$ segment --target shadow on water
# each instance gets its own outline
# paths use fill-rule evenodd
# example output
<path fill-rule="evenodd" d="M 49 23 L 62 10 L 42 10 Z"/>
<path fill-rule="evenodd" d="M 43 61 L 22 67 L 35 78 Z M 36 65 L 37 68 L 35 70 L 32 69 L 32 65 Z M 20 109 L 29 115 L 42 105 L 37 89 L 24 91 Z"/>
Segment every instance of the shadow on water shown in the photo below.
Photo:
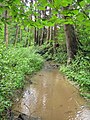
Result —
<path fill-rule="evenodd" d="M 54 64 L 55 63 L 48 63 L 50 62 L 46 63 L 44 68 L 42 70 L 32 77 L 33 84 L 31 85 L 28 84 L 25 89 L 23 93 L 23 97 L 13 106 L 13 111 L 18 111 L 25 114 L 37 117 L 37 116 L 39 117 L 43 120 L 90 120 L 90 111 L 89 106 L 88 108 L 86 104 L 87 102 L 81 97 L 80 96 L 78 90 L 72 85 L 68 82 L 66 78 L 61 74 Z"/>

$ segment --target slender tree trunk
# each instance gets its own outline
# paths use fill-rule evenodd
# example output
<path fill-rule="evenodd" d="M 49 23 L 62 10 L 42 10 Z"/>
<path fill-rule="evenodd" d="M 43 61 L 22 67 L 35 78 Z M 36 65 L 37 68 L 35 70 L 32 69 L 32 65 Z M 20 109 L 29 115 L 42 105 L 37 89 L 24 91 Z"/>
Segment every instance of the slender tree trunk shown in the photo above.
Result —
<path fill-rule="evenodd" d="M 34 45 L 37 45 L 39 41 L 38 40 L 38 31 L 36 27 L 35 26 L 34 37 Z"/>
<path fill-rule="evenodd" d="M 36 28 L 36 32 L 34 29 L 35 33 L 34 34 L 34 41 L 35 45 L 39 45 L 40 44 L 39 41 L 40 43 L 39 38 L 39 30 L 40 29 Z M 36 35 L 35 36 L 35 34 L 36 34 Z"/>
<path fill-rule="evenodd" d="M 6 45 L 7 48 L 8 46 L 8 27 L 7 23 L 6 23 L 5 22 L 4 31 L 4 38 Z M 8 17 L 8 12 L 9 11 L 5 10 L 5 19 L 9 18 Z M 6 21 L 7 22 L 7 19 Z"/>
<path fill-rule="evenodd" d="M 41 30 L 41 34 L 40 32 L 41 35 L 40 40 L 40 44 L 41 46 L 44 42 L 45 34 L 44 35 L 45 31 L 45 27 L 44 26 Z M 46 12 L 47 8 L 46 6 L 44 11 L 43 9 L 40 13 L 40 19 L 45 19 L 46 17 Z"/>
<path fill-rule="evenodd" d="M 37 40 L 36 33 L 36 28 L 35 26 L 34 35 L 34 45 L 36 45 L 36 38 Z"/>
<path fill-rule="evenodd" d="M 55 23 L 54 28 L 54 46 L 53 50 L 54 48 L 54 53 L 56 53 L 56 45 L 58 44 L 57 35 L 57 25 Z"/>
<path fill-rule="evenodd" d="M 38 30 L 35 26 L 34 37 L 34 45 L 37 45 L 38 43 Z M 37 16 L 35 16 L 35 21 L 36 23 Z M 36 7 L 35 8 L 35 12 L 37 12 Z M 35 1 L 36 3 L 36 0 Z M 38 10 L 38 12 L 39 12 L 39 11 Z"/>
<path fill-rule="evenodd" d="M 28 48 L 31 44 L 30 39 L 30 29 L 28 27 L 28 37 L 27 35 L 28 43 Z"/>
<path fill-rule="evenodd" d="M 46 28 L 44 26 L 43 31 L 43 43 L 46 42 L 47 32 Z"/>
<path fill-rule="evenodd" d="M 46 40 L 47 38 L 47 43 L 49 43 L 49 42 L 52 38 L 52 29 L 50 25 L 47 29 L 47 36 Z"/>
<path fill-rule="evenodd" d="M 30 34 L 29 36 L 30 32 L 30 29 L 28 27 L 26 31 L 27 32 L 25 44 L 25 47 L 29 47 L 31 45 Z"/>
<path fill-rule="evenodd" d="M 52 27 L 50 25 L 47 29 L 47 42 L 48 44 L 51 39 L 52 41 Z"/>
<path fill-rule="evenodd" d="M 50 33 L 50 27 L 47 27 L 47 36 L 46 40 L 47 38 L 47 43 L 49 43 Z"/>
<path fill-rule="evenodd" d="M 16 31 L 15 40 L 14 44 L 16 48 L 16 44 L 18 39 L 18 34 L 19 28 L 17 24 L 16 27 Z"/>
<path fill-rule="evenodd" d="M 52 40 L 52 27 L 50 27 L 50 35 L 49 40 Z"/>
<path fill-rule="evenodd" d="M 22 30 L 20 28 L 20 41 L 22 41 Z"/>
<path fill-rule="evenodd" d="M 40 41 L 40 45 L 44 44 L 43 43 L 44 35 L 44 28 L 42 28 L 41 31 Z"/>

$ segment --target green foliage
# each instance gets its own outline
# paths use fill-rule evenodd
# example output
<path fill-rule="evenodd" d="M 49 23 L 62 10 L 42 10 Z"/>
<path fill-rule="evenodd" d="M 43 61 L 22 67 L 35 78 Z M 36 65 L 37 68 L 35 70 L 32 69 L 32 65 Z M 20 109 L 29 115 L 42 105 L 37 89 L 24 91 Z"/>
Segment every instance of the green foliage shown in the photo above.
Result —
<path fill-rule="evenodd" d="M 66 47 L 65 43 L 60 42 L 62 43 L 58 45 L 60 46 L 57 48 L 56 47 L 56 52 L 53 57 L 53 59 L 57 62 L 61 64 L 66 64 L 67 60 L 67 56 Z"/>
<path fill-rule="evenodd" d="M 1 43 L 4 39 L 4 26 L 1 22 L 0 24 L 0 41 Z"/>
<path fill-rule="evenodd" d="M 50 40 L 49 42 L 51 43 L 48 44 L 46 43 L 41 46 L 38 47 L 38 51 L 37 52 L 41 54 L 44 58 L 44 59 L 49 60 L 54 60 L 54 61 L 62 64 L 66 64 L 67 57 L 66 46 L 64 42 L 62 41 L 62 37 L 60 41 L 59 39 L 59 46 L 57 47 L 56 48 L 54 52 L 53 43 L 54 45 L 54 40 Z"/>
<path fill-rule="evenodd" d="M 60 68 L 60 72 L 61 71 L 66 74 L 69 79 L 74 81 L 79 85 L 81 93 L 82 92 L 90 92 L 90 57 L 89 56 L 85 56 L 80 53 L 78 53 L 77 57 L 76 55 L 76 60 L 72 62 L 72 64 L 68 66 L 65 66 L 65 65 Z"/>
<path fill-rule="evenodd" d="M 66 51 L 64 29 L 62 28 L 63 24 L 74 24 L 74 26 L 78 29 L 75 29 L 79 39 L 82 44 L 81 49 L 85 50 L 86 51 L 90 50 L 90 13 L 89 6 L 90 0 L 82 0 L 79 2 L 71 0 L 54 0 L 51 2 L 47 2 L 47 0 L 37 0 L 34 4 L 29 6 L 29 2 L 28 4 L 19 0 L 0 0 L 0 42 L 4 41 L 4 25 L 7 21 L 8 27 L 9 45 L 10 45 L 14 44 L 16 36 L 16 26 L 17 24 L 19 28 L 17 42 L 20 45 L 16 44 L 17 48 L 13 48 L 12 46 L 7 49 L 5 47 L 2 42 L 0 45 L 0 115 L 2 115 L 3 111 L 8 108 L 11 104 L 12 98 L 15 95 L 13 94 L 15 90 L 23 87 L 25 81 L 24 78 L 25 74 L 31 74 L 35 71 L 41 68 L 43 62 L 41 57 L 37 54 L 35 54 L 34 50 L 31 48 L 24 48 L 19 46 L 30 46 L 32 41 L 34 45 L 34 27 L 39 28 L 41 28 L 45 26 L 54 26 L 55 23 L 59 27 L 57 40 L 58 38 L 59 47 L 54 50 L 54 40 L 49 40 L 50 44 L 46 44 L 41 47 L 39 47 L 39 50 L 47 60 L 52 59 L 62 64 L 62 63 L 66 64 L 67 55 Z M 80 89 L 83 93 L 83 91 L 89 92 L 90 90 L 90 66 L 89 62 L 90 58 L 89 54 L 81 55 L 81 51 L 76 57 L 76 60 L 72 62 L 73 63 L 69 66 L 62 66 L 61 69 L 70 79 L 76 81 L 80 87 Z M 45 16 L 45 18 L 43 18 L 39 15 L 46 10 L 46 7 L 52 9 L 50 14 Z M 5 10 L 9 11 L 8 12 L 8 18 L 5 19 L 4 14 Z M 61 16 L 67 16 L 66 19 L 65 19 Z M 66 7 L 67 9 L 62 10 L 63 7 Z M 89 96 L 90 98 L 90 95 L 84 94 L 84 96 Z M 31 19 L 31 14 L 33 19 L 32 21 Z M 46 12 L 49 13 L 49 11 Z M 41 9 L 41 13 L 40 12 Z"/>
<path fill-rule="evenodd" d="M 40 69 L 42 66 L 43 60 L 41 56 L 37 54 L 35 54 L 35 50 L 32 48 L 22 48 L 24 47 L 20 48 L 21 47 L 15 48 L 11 47 L 7 49 L 4 47 L 6 46 L 0 45 L 0 119 L 4 110 L 11 106 L 12 102 L 12 97 L 14 97 L 14 94 L 15 90 L 22 88 L 24 86 L 25 80 L 24 78 L 25 74 L 31 74 L 36 71 Z"/>

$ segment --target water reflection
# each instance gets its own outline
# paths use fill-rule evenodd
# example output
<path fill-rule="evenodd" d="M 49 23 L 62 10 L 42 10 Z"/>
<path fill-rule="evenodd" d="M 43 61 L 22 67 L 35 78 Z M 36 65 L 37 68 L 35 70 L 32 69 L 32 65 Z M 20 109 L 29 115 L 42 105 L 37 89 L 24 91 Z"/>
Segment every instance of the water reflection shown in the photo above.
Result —
<path fill-rule="evenodd" d="M 44 94 L 42 100 L 43 111 L 45 108 L 46 110 L 46 106 L 47 98 L 47 94 Z"/>
<path fill-rule="evenodd" d="M 31 87 L 28 87 L 24 92 L 23 97 L 21 101 L 21 109 L 22 113 L 24 113 L 28 115 L 31 115 L 32 113 L 34 111 L 35 111 L 35 107 L 37 103 L 37 99 L 38 93 L 37 93 L 35 88 Z M 30 109 L 34 110 L 31 112 L 31 110 Z"/>

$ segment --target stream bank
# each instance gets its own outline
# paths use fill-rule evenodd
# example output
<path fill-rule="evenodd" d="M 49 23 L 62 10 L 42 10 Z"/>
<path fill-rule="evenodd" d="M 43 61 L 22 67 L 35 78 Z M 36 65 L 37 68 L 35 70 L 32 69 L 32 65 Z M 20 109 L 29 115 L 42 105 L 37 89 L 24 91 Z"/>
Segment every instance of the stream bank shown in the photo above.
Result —
<path fill-rule="evenodd" d="M 32 79 L 30 78 L 33 83 L 34 84 L 27 84 L 23 92 L 23 95 L 21 99 L 17 101 L 17 103 L 13 105 L 13 111 L 16 117 L 17 117 L 22 113 L 30 117 L 30 120 L 32 120 L 31 118 L 33 118 L 36 120 L 90 120 L 90 109 L 88 105 L 89 103 L 81 97 L 80 97 L 78 89 L 76 88 L 71 84 L 68 81 L 59 71 L 56 64 L 52 62 L 46 62 L 44 68 L 32 77 Z"/>

